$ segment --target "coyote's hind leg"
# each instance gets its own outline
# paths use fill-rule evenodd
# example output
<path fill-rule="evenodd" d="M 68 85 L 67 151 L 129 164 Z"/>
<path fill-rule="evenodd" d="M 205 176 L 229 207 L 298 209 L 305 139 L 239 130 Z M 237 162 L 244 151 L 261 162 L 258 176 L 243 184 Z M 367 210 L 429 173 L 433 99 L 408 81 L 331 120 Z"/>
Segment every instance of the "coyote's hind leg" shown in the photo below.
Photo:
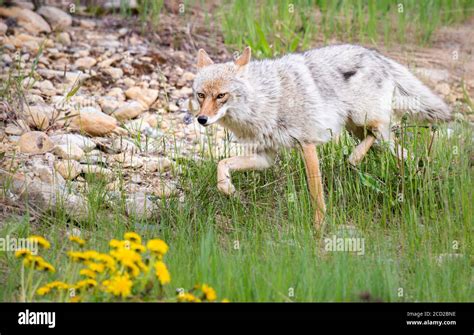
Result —
<path fill-rule="evenodd" d="M 388 143 L 391 153 L 396 157 L 401 160 L 405 160 L 409 158 L 414 158 L 409 155 L 408 151 L 400 145 L 395 144 L 395 135 L 392 131 L 389 123 L 385 123 L 387 124 L 382 124 L 374 128 L 372 132 L 376 137 L 378 141 Z"/>
<path fill-rule="evenodd" d="M 323 221 L 326 208 L 324 198 L 322 181 L 318 157 L 315 144 L 303 144 L 302 142 L 301 146 L 304 157 L 308 184 L 312 201 L 315 211 L 314 215 L 315 221 L 315 226 L 319 227 Z"/>
<path fill-rule="evenodd" d="M 256 170 L 260 170 L 268 168 L 273 164 L 274 160 L 274 156 L 270 153 L 263 152 L 255 154 L 246 156 L 236 156 L 221 160 L 218 164 L 217 174 L 218 182 L 218 190 L 227 195 L 230 195 L 235 192 L 235 188 L 231 180 L 231 171 Z"/>
<path fill-rule="evenodd" d="M 354 166 L 359 164 L 365 156 L 375 141 L 376 139 L 375 135 L 368 130 L 365 126 L 359 126 L 355 124 L 350 120 L 346 125 L 347 129 L 353 137 L 360 139 L 361 141 L 355 148 L 351 154 L 348 159 L 349 163 Z"/>
<path fill-rule="evenodd" d="M 360 163 L 365 156 L 375 140 L 375 138 L 373 135 L 369 134 L 368 136 L 359 143 L 351 154 L 348 159 L 349 163 L 355 166 L 356 165 Z"/>
<path fill-rule="evenodd" d="M 353 133 L 362 140 L 356 147 L 349 157 L 348 162 L 353 165 L 356 165 L 360 163 L 376 140 L 379 142 L 383 142 L 388 143 L 390 150 L 392 154 L 400 159 L 404 160 L 408 158 L 408 154 L 406 150 L 399 145 L 396 145 L 394 139 L 394 135 L 391 131 L 390 127 L 390 123 L 377 123 L 367 127 L 371 130 L 365 137 L 361 134 L 365 133 L 365 132 L 363 127 L 358 127 Z"/>

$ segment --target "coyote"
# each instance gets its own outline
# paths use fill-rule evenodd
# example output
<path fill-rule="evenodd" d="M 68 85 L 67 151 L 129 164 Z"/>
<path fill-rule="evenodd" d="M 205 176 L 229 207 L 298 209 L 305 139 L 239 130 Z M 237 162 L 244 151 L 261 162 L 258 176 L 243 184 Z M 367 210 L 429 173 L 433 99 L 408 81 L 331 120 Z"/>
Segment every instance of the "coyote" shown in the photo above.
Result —
<path fill-rule="evenodd" d="M 280 58 L 251 61 L 251 50 L 248 46 L 234 62 L 215 64 L 203 49 L 198 50 L 197 61 L 198 72 L 193 83 L 194 98 L 200 103 L 196 117 L 199 124 L 206 126 L 217 123 L 231 131 L 241 141 L 254 144 L 255 150 L 253 154 L 222 159 L 218 164 L 218 190 L 230 196 L 235 190 L 229 173 L 236 171 L 267 168 L 271 166 L 279 148 L 297 146 L 301 148 L 304 158 L 309 189 L 315 212 L 315 223 L 318 227 L 324 218 L 325 206 L 319 163 L 316 146 L 338 137 L 344 128 L 361 140 L 349 157 L 349 162 L 354 165 L 360 162 L 374 143 L 387 142 L 392 153 L 407 158 L 406 150 L 395 145 L 391 127 L 403 114 L 408 112 L 415 117 L 432 121 L 451 119 L 451 112 L 447 105 L 405 67 L 373 50 L 355 45 L 335 45 L 310 50 L 302 53 L 286 55 Z"/>

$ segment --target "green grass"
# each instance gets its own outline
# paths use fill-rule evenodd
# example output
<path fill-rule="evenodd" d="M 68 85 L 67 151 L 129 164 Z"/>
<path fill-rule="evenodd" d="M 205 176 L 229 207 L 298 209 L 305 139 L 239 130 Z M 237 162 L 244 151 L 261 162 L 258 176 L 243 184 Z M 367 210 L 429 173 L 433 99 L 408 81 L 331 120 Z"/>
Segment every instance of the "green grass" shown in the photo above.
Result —
<path fill-rule="evenodd" d="M 409 41 L 426 45 L 432 41 L 433 33 L 440 25 L 455 24 L 461 22 L 472 15 L 474 8 L 474 0 L 459 0 L 455 1 L 437 0 L 420 1 L 412 0 L 400 2 L 388 0 L 345 0 L 337 1 L 319 0 L 315 1 L 305 0 L 284 1 L 266 0 L 261 1 L 251 0 L 238 0 L 229 2 L 222 8 L 222 29 L 225 41 L 233 50 L 243 50 L 244 45 L 250 45 L 256 52 L 256 57 L 268 57 L 298 50 L 306 50 L 317 38 L 328 44 L 334 38 L 347 42 L 375 44 L 383 43 L 387 45 Z"/>
<path fill-rule="evenodd" d="M 109 202 L 102 182 L 91 180 L 87 196 L 91 210 L 89 220 L 71 223 L 63 211 L 46 215 L 35 225 L 30 225 L 28 215 L 10 219 L 2 225 L 0 236 L 25 237 L 32 233 L 45 235 L 54 245 L 44 256 L 58 268 L 57 273 L 66 273 L 66 264 L 60 258 L 69 248 L 64 241 L 66 228 L 79 227 L 88 241 L 87 248 L 106 250 L 109 239 L 120 238 L 128 230 L 138 231 L 145 239 L 160 236 L 171 246 L 166 259 L 172 275 L 172 283 L 167 289 L 170 296 L 178 288 L 190 288 L 197 282 L 205 282 L 215 287 L 220 297 L 226 297 L 233 301 L 359 301 L 364 294 L 383 301 L 472 301 L 474 297 L 472 282 L 473 213 L 472 198 L 472 128 L 459 122 L 453 126 L 453 133 L 447 138 L 446 125 L 437 129 L 432 148 L 428 150 L 431 137 L 429 129 L 421 127 L 404 127 L 405 146 L 416 156 L 415 160 L 400 163 L 386 149 L 373 150 L 358 168 L 351 168 L 346 160 L 355 142 L 348 136 L 344 136 L 339 143 L 329 143 L 319 148 L 328 210 L 324 230 L 316 230 L 312 223 L 312 213 L 305 181 L 304 166 L 297 152 L 283 152 L 276 166 L 264 172 L 235 173 L 234 179 L 239 195 L 229 199 L 216 192 L 216 164 L 208 159 L 197 162 L 183 159 L 178 162 L 183 171 L 174 171 L 185 196 L 183 203 L 176 198 L 157 202 L 160 208 L 153 219 L 126 217 L 122 198 Z M 0 253 L 2 283 L 0 298 L 3 302 L 19 300 L 20 265 L 12 253 Z M 364 255 L 341 251 L 324 251 L 325 238 L 350 236 L 341 232 L 341 227 L 356 228 L 356 236 L 365 242 Z M 459 258 L 448 258 L 439 264 L 437 259 L 442 254 L 461 254 Z"/>
<path fill-rule="evenodd" d="M 252 46 L 257 58 L 278 56 L 284 53 L 307 49 L 313 45 L 316 40 L 330 44 L 334 39 L 347 42 L 389 46 L 395 43 L 412 42 L 427 46 L 431 43 L 434 31 L 441 26 L 460 23 L 474 14 L 474 0 L 408 0 L 404 1 L 382 0 L 234 0 L 223 1 L 220 6 L 212 6 L 201 0 L 188 0 L 180 2 L 178 9 L 181 17 L 190 18 L 194 9 L 201 10 L 205 13 L 204 23 L 210 28 L 210 16 L 221 23 L 220 31 L 229 49 L 241 52 L 246 45 Z M 128 18 L 136 14 L 142 26 L 143 33 L 148 32 L 151 27 L 159 32 L 160 15 L 167 15 L 163 0 L 138 0 L 136 9 L 131 9 L 127 1 L 122 1 L 119 9 L 113 11 Z M 100 15 L 105 11 L 97 6 L 89 6 L 87 11 L 93 15 Z"/>

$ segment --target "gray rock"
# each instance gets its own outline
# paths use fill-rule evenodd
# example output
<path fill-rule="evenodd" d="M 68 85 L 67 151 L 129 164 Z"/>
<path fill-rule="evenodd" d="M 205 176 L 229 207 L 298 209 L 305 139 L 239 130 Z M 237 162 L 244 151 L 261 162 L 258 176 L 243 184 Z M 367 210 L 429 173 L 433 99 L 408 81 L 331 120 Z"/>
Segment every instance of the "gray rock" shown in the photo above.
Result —
<path fill-rule="evenodd" d="M 112 155 L 108 157 L 108 161 L 111 165 L 115 163 L 119 165 L 124 168 L 138 168 L 142 167 L 144 163 L 143 158 L 135 154 L 131 154 L 128 152 L 125 152 L 114 155 Z"/>
<path fill-rule="evenodd" d="M 47 152 L 53 149 L 54 145 L 52 141 L 45 133 L 37 131 L 34 131 L 23 134 L 20 138 L 18 144 L 21 152 L 31 154 L 42 154 Z"/>
<path fill-rule="evenodd" d="M 89 175 L 93 175 L 98 177 L 100 178 L 104 178 L 108 179 L 113 176 L 112 175 L 112 171 L 106 168 L 96 165 L 81 164 L 82 173 Z"/>
<path fill-rule="evenodd" d="M 54 114 L 54 108 L 43 103 L 33 106 L 29 106 L 25 105 L 23 112 L 27 122 L 28 126 L 41 130 L 46 130 L 49 126 Z"/>
<path fill-rule="evenodd" d="M 152 128 L 150 126 L 145 120 L 141 119 L 138 119 L 127 122 L 125 125 L 125 129 L 131 133 L 131 134 L 135 134 L 144 133 L 148 128 Z"/>
<path fill-rule="evenodd" d="M 89 76 L 91 75 L 83 73 L 82 71 L 78 71 L 74 72 L 68 71 L 64 72 L 64 71 L 40 68 L 39 68 L 35 71 L 39 74 L 44 78 L 51 79 L 55 78 L 62 81 L 65 78 L 67 82 L 72 83 L 76 82 L 77 81 L 82 81 L 87 79 L 91 77 Z"/>
<path fill-rule="evenodd" d="M 97 62 L 97 60 L 95 58 L 87 56 L 88 57 L 84 57 L 77 59 L 75 63 L 74 63 L 77 68 L 82 69 L 87 69 L 85 70 L 92 68 Z"/>
<path fill-rule="evenodd" d="M 117 118 L 118 120 L 123 121 L 131 119 L 136 117 L 142 113 L 146 109 L 143 104 L 137 101 L 132 100 L 126 103 L 117 109 L 113 114 L 113 116 Z"/>
<path fill-rule="evenodd" d="M 54 166 L 57 172 L 64 178 L 68 180 L 72 180 L 76 178 L 82 171 L 82 167 L 81 166 L 77 161 L 73 160 L 63 160 L 55 163 Z"/>
<path fill-rule="evenodd" d="M 49 25 L 41 16 L 29 9 L 17 7 L 0 7 L 0 16 L 9 17 L 14 18 L 20 26 L 22 26 L 24 29 L 33 34 L 38 34 L 42 32 L 50 33 L 51 29 Z"/>
<path fill-rule="evenodd" d="M 109 115 L 113 113 L 119 109 L 123 104 L 123 102 L 118 100 L 114 97 L 108 96 L 103 96 L 98 99 L 98 102 L 103 112 Z"/>
<path fill-rule="evenodd" d="M 55 135 L 51 136 L 51 140 L 57 145 L 67 145 L 74 144 L 76 145 L 85 152 L 88 152 L 96 148 L 96 144 L 93 141 L 86 137 L 82 135 L 76 134 L 61 134 L 59 135 Z"/>
<path fill-rule="evenodd" d="M 58 8 L 50 6 L 41 6 L 37 12 L 39 14 L 45 18 L 50 25 L 53 30 L 62 30 L 72 25 L 72 17 L 67 13 Z"/>
<path fill-rule="evenodd" d="M 64 179 L 55 169 L 43 164 L 38 163 L 34 163 L 32 167 L 32 171 L 39 177 L 41 181 L 49 184 L 56 185 L 54 184 L 63 185 L 65 184 L 65 180 Z"/>
<path fill-rule="evenodd" d="M 83 157 L 84 153 L 84 152 L 78 145 L 73 143 L 68 143 L 70 144 L 66 144 L 56 145 L 53 150 L 53 153 L 59 157 L 65 159 L 79 160 Z"/>
<path fill-rule="evenodd" d="M 172 161 L 169 159 L 165 157 L 145 157 L 144 160 L 144 170 L 147 172 L 162 172 L 166 171 L 170 169 L 172 165 Z"/>
<path fill-rule="evenodd" d="M 58 36 L 57 38 L 58 42 L 64 45 L 65 46 L 70 46 L 71 44 L 71 38 L 69 34 L 70 33 L 65 32 L 61 32 Z"/>
<path fill-rule="evenodd" d="M 5 133 L 9 135 L 18 135 L 18 136 L 23 134 L 23 130 L 19 127 L 13 124 L 8 124 L 6 128 L 5 129 Z"/>
<path fill-rule="evenodd" d="M 72 119 L 71 126 L 92 136 L 103 136 L 115 131 L 118 126 L 117 120 L 114 118 L 102 112 L 99 108 L 91 107 L 85 107 L 80 110 L 78 115 Z"/>
<path fill-rule="evenodd" d="M 108 67 L 110 68 L 106 68 L 103 70 L 104 72 L 112 77 L 112 79 L 117 80 L 123 77 L 123 73 L 122 69 L 113 67 Z"/>
<path fill-rule="evenodd" d="M 134 153 L 138 153 L 140 151 L 136 144 L 133 142 L 127 139 L 121 137 L 116 139 L 112 142 L 112 150 L 117 153 L 126 152 Z"/>
<path fill-rule="evenodd" d="M 126 210 L 128 215 L 137 217 L 142 218 L 150 219 L 156 211 L 156 207 L 151 198 L 144 193 L 134 193 L 129 196 L 126 200 Z"/>
<path fill-rule="evenodd" d="M 133 99 L 139 102 L 146 108 L 150 107 L 156 100 L 158 98 L 158 94 L 159 94 L 158 90 L 138 87 L 139 86 L 137 86 L 129 88 L 126 92 L 125 90 L 125 94 L 128 98 Z"/>
<path fill-rule="evenodd" d="M 26 177 L 18 175 L 13 175 L 0 174 L 0 185 L 4 186 L 8 185 L 11 192 L 19 196 L 20 201 L 24 201 L 25 203 L 36 211 L 56 211 L 62 208 L 69 217 L 78 220 L 84 220 L 88 218 L 88 208 L 87 201 L 81 196 L 77 194 L 70 194 L 65 187 L 58 184 L 51 184 L 37 180 L 32 180 Z"/>
<path fill-rule="evenodd" d="M 38 87 L 43 94 L 48 96 L 52 96 L 56 95 L 56 89 L 51 81 L 47 80 L 45 80 L 38 83 Z"/>

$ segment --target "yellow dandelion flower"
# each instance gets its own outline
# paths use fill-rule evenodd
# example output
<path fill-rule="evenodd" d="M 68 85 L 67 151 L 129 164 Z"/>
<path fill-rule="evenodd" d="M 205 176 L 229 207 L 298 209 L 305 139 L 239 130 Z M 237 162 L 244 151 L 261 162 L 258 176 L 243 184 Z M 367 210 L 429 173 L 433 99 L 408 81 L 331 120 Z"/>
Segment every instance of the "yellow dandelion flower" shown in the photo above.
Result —
<path fill-rule="evenodd" d="M 97 274 L 93 271 L 89 269 L 81 269 L 79 273 L 80 275 L 93 279 L 95 278 Z"/>
<path fill-rule="evenodd" d="M 91 262 L 87 264 L 89 269 L 94 272 L 96 273 L 100 273 L 104 272 L 105 268 L 105 265 L 101 263 L 97 263 Z"/>
<path fill-rule="evenodd" d="M 124 249 L 120 248 L 122 249 L 111 250 L 110 255 L 120 262 L 128 261 L 133 262 L 137 262 L 141 260 L 141 255 L 132 250 L 128 249 Z"/>
<path fill-rule="evenodd" d="M 157 261 L 155 264 L 155 271 L 159 281 L 161 285 L 164 285 L 170 283 L 171 279 L 170 273 L 169 272 L 164 262 L 160 261 Z"/>
<path fill-rule="evenodd" d="M 37 265 L 37 270 L 42 271 L 44 271 L 54 273 L 55 271 L 55 270 L 54 266 L 49 263 L 45 261 L 39 261 Z"/>
<path fill-rule="evenodd" d="M 142 245 L 137 243 L 131 242 L 130 247 L 130 249 L 136 252 L 141 253 L 145 252 L 146 251 L 146 247 Z"/>
<path fill-rule="evenodd" d="M 36 270 L 50 272 L 55 272 L 55 268 L 51 264 L 47 262 L 40 256 L 37 256 L 31 255 L 24 258 L 23 262 L 24 266 L 29 267 L 31 267 Z"/>
<path fill-rule="evenodd" d="M 43 296 L 47 294 L 51 291 L 51 288 L 47 287 L 48 286 L 45 286 L 38 288 L 36 292 L 37 295 Z"/>
<path fill-rule="evenodd" d="M 122 262 L 122 264 L 125 268 L 128 273 L 132 275 L 132 277 L 136 277 L 140 274 L 140 270 L 139 267 L 129 260 L 126 260 Z"/>
<path fill-rule="evenodd" d="M 94 250 L 88 250 L 83 252 L 84 257 L 88 260 L 90 259 L 94 259 L 98 257 L 100 254 L 100 253 Z"/>
<path fill-rule="evenodd" d="M 110 247 L 115 249 L 120 248 L 126 248 L 128 249 L 129 244 L 130 246 L 130 241 L 122 241 L 114 239 L 112 239 L 111 241 L 110 239 L 109 245 Z"/>
<path fill-rule="evenodd" d="M 27 249 L 20 249 L 15 252 L 15 257 L 18 258 L 28 257 L 32 255 L 31 251 Z"/>
<path fill-rule="evenodd" d="M 72 260 L 78 262 L 86 262 L 90 260 L 91 259 L 96 259 L 100 254 L 96 251 L 92 250 L 88 250 L 83 252 L 71 251 L 67 252 L 67 254 L 71 259 Z"/>
<path fill-rule="evenodd" d="M 190 293 L 180 293 L 177 298 L 178 302 L 200 302 L 201 300 L 192 294 Z"/>
<path fill-rule="evenodd" d="M 166 254 L 169 248 L 167 244 L 162 240 L 158 239 L 153 239 L 148 241 L 147 246 L 148 250 L 154 254 L 160 257 L 161 257 Z"/>
<path fill-rule="evenodd" d="M 87 288 L 85 289 L 95 287 L 97 286 L 97 282 L 95 280 L 91 279 L 86 279 L 84 280 L 78 281 L 74 286 L 77 290 L 81 290 L 85 288 Z"/>
<path fill-rule="evenodd" d="M 109 255 L 105 254 L 99 254 L 98 256 L 93 259 L 97 262 L 100 262 L 104 264 L 107 268 L 113 272 L 115 271 L 116 267 L 115 268 L 115 263 L 116 263 L 113 257 Z"/>
<path fill-rule="evenodd" d="M 88 259 L 84 253 L 82 252 L 71 251 L 67 252 L 67 254 L 71 259 L 72 261 L 79 262 L 87 261 Z"/>
<path fill-rule="evenodd" d="M 65 290 L 69 288 L 69 285 L 66 283 L 59 281 L 54 281 L 52 282 L 47 284 L 46 287 L 48 287 L 52 289 L 56 289 Z"/>
<path fill-rule="evenodd" d="M 86 241 L 77 236 L 71 235 L 70 237 L 69 235 L 69 240 L 74 243 L 78 244 L 80 246 L 84 246 L 85 242 Z"/>
<path fill-rule="evenodd" d="M 63 290 L 67 289 L 70 287 L 66 283 L 58 281 L 54 281 L 52 282 L 47 284 L 37 289 L 36 294 L 42 296 L 47 294 L 51 292 L 52 289 L 56 289 Z"/>
<path fill-rule="evenodd" d="M 26 267 L 34 266 L 38 263 L 44 260 L 41 258 L 43 257 L 31 255 L 26 257 L 23 260 L 23 265 Z"/>
<path fill-rule="evenodd" d="M 44 238 L 40 236 L 33 235 L 29 237 L 28 236 L 27 240 L 32 242 L 37 243 L 42 247 L 46 249 L 49 249 L 50 247 L 51 246 L 49 241 L 48 241 Z"/>
<path fill-rule="evenodd" d="M 220 302 L 224 303 L 228 303 L 231 302 L 227 299 L 224 299 Z"/>
<path fill-rule="evenodd" d="M 215 290 L 211 287 L 205 284 L 203 284 L 201 288 L 201 289 L 204 294 L 205 300 L 209 301 L 213 301 L 216 300 L 217 296 Z"/>
<path fill-rule="evenodd" d="M 133 284 L 128 275 L 126 274 L 124 275 L 117 275 L 113 277 L 109 280 L 107 280 L 102 283 L 105 288 L 106 292 L 108 292 L 116 296 L 120 296 L 124 298 L 130 295 Z"/>
<path fill-rule="evenodd" d="M 133 232 L 128 232 L 124 234 L 124 239 L 138 244 L 141 244 L 141 238 L 137 233 Z"/>

